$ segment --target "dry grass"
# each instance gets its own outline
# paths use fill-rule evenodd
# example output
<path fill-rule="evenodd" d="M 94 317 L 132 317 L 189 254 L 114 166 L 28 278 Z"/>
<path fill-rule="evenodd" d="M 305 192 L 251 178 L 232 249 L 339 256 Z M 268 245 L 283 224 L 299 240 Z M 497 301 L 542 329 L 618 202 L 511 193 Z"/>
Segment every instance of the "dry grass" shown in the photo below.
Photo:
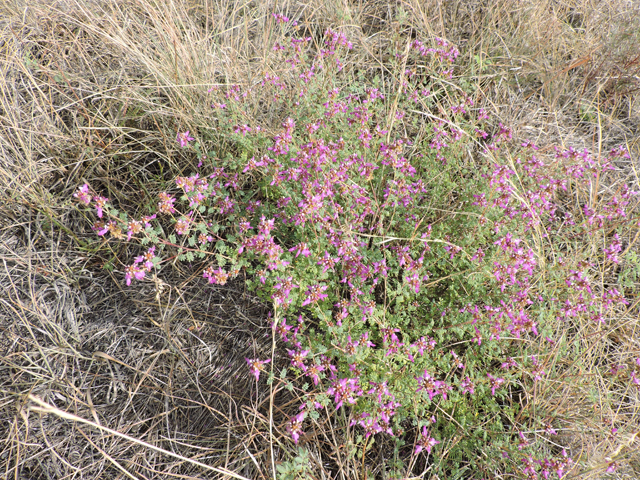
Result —
<path fill-rule="evenodd" d="M 177 268 L 161 280 L 122 290 L 117 260 L 125 248 L 99 243 L 71 201 L 71 193 L 84 179 L 133 214 L 141 212 L 170 179 L 189 171 L 197 160 L 178 150 L 174 132 L 189 129 L 214 144 L 216 126 L 207 102 L 207 89 L 216 85 L 254 83 L 264 71 L 283 72 L 268 47 L 278 34 L 266 20 L 274 8 L 298 19 L 305 32 L 322 32 L 328 25 L 341 26 L 357 44 L 355 68 L 385 69 L 376 52 L 397 34 L 440 35 L 458 44 L 462 52 L 460 76 L 482 93 L 485 103 L 521 138 L 530 138 L 545 147 L 559 143 L 601 152 L 616 144 L 627 143 L 634 161 L 624 166 L 637 190 L 640 149 L 640 6 L 632 1 L 490 1 L 486 0 L 365 2 L 340 0 L 301 2 L 218 0 L 60 0 L 6 0 L 0 9 L 0 300 L 0 478 L 223 478 L 225 470 L 247 478 L 273 478 L 272 465 L 295 453 L 281 426 L 297 403 L 281 382 L 259 389 L 248 375 L 243 357 L 271 356 L 271 342 L 265 306 L 245 292 L 242 282 L 212 290 L 197 282 L 197 271 Z M 637 302 L 602 328 L 579 324 L 572 334 L 583 359 L 580 364 L 557 363 L 566 373 L 566 381 L 530 400 L 526 408 L 549 403 L 562 413 L 565 424 L 559 440 L 594 467 L 577 474 L 580 478 L 598 478 L 609 457 L 619 456 L 618 478 L 639 478 L 638 437 L 612 442 L 606 438 L 612 426 L 640 431 L 638 393 L 606 376 L 607 367 L 640 355 L 640 338 Z M 365 472 L 348 458 L 349 433 L 339 429 L 340 419 L 328 417 L 303 439 L 315 478 L 361 478 Z M 368 459 L 373 474 L 392 456 L 382 448 Z M 264 106 L 256 98 L 255 115 L 265 115 Z M 618 178 L 602 187 L 615 190 Z"/>

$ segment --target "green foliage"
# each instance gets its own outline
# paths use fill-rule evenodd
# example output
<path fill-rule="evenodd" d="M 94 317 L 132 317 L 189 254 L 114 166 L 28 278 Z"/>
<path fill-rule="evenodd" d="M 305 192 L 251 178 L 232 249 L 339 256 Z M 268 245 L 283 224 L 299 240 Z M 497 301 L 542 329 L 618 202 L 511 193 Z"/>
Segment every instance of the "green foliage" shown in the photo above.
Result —
<path fill-rule="evenodd" d="M 303 448 L 298 448 L 297 453 L 291 460 L 283 462 L 276 466 L 277 474 L 277 478 L 280 480 L 307 480 L 313 478 L 312 471 L 310 467 L 309 452 Z"/>

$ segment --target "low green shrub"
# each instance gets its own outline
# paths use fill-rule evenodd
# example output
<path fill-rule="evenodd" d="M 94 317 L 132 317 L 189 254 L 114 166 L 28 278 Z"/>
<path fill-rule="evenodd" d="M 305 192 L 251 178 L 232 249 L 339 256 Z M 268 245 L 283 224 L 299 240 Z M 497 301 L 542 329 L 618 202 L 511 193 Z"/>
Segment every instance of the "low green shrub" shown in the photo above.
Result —
<path fill-rule="evenodd" d="M 304 438 L 305 424 L 343 408 L 363 453 L 378 439 L 393 439 L 400 463 L 387 466 L 391 475 L 431 473 L 444 478 L 488 478 L 500 471 L 531 478 L 567 475 L 573 460 L 552 442 L 559 426 L 554 410 L 530 405 L 564 374 L 557 366 L 558 354 L 578 357 L 580 353 L 569 337 L 556 335 L 559 323 L 569 326 L 587 317 L 595 326 L 607 321 L 608 313 L 626 307 L 628 294 L 615 278 L 624 271 L 625 239 L 639 221 L 628 212 L 633 193 L 623 185 L 613 194 L 601 194 L 597 186 L 614 173 L 616 159 L 629 155 L 621 147 L 602 157 L 569 149 L 557 149 L 554 156 L 540 155 L 534 143 L 514 141 L 511 131 L 475 105 L 481 100 L 476 91 L 465 91 L 453 76 L 457 49 L 443 40 L 413 40 L 389 53 L 390 65 L 376 73 L 345 72 L 351 46 L 343 34 L 328 29 L 322 38 L 292 35 L 273 49 L 292 67 L 286 78 L 268 74 L 257 85 L 231 85 L 209 91 L 216 119 L 210 132 L 178 133 L 177 142 L 197 153 L 202 162 L 191 176 L 181 177 L 158 198 L 157 208 L 144 218 L 130 218 L 85 184 L 75 194 L 80 203 L 95 208 L 98 218 L 93 227 L 99 236 L 143 249 L 124 267 L 124 282 L 142 281 L 177 261 L 202 262 L 203 281 L 221 285 L 243 272 L 251 289 L 274 305 L 271 320 L 275 340 L 291 357 L 287 375 L 305 396 L 305 402 L 285 427 L 296 444 Z M 261 388 L 274 379 L 274 359 L 246 359 Z M 622 380 L 638 387 L 640 359 L 626 370 Z M 300 465 L 279 469 L 287 479 L 304 467 Z M 263 99 L 263 112 L 252 111 L 250 97 Z M 204 152 L 204 145 L 215 142 L 217 151 Z M 274 21 L 287 25 L 288 19 L 277 15 Z"/>

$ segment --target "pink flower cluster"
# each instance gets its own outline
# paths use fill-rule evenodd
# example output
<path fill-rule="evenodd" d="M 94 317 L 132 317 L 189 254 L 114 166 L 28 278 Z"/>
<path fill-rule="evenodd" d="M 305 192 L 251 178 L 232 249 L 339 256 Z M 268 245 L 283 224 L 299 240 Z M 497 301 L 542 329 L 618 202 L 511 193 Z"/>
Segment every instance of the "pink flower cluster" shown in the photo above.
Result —
<path fill-rule="evenodd" d="M 132 279 L 142 280 L 149 271 L 154 267 L 155 253 L 155 246 L 148 249 L 148 251 L 143 255 L 136 257 L 133 264 L 125 267 L 125 277 L 126 285 L 130 287 Z"/>
<path fill-rule="evenodd" d="M 103 197 L 98 195 L 94 196 L 91 195 L 89 185 L 85 183 L 81 186 L 78 189 L 73 195 L 76 198 L 83 204 L 89 206 L 93 200 L 94 205 L 96 209 L 96 213 L 99 218 L 103 218 L 103 209 L 108 201 L 108 198 Z"/>
<path fill-rule="evenodd" d="M 436 395 L 442 395 L 443 399 L 447 399 L 447 394 L 452 388 L 451 386 L 440 380 L 436 380 L 431 376 L 427 370 L 425 370 L 422 376 L 415 378 L 418 382 L 418 387 L 417 392 L 424 391 L 428 396 L 429 400 L 433 400 Z"/>

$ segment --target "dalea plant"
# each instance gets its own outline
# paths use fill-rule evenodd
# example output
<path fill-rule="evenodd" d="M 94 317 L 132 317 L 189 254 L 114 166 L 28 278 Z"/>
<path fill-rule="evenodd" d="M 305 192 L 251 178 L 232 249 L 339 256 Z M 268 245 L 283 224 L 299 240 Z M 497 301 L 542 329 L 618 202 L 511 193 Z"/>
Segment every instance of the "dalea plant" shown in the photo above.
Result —
<path fill-rule="evenodd" d="M 363 452 L 377 441 L 394 441 L 401 461 L 387 467 L 396 474 L 429 472 L 451 478 L 487 478 L 500 471 L 530 478 L 562 478 L 576 465 L 554 438 L 559 426 L 554 410 L 528 406 L 564 373 L 557 366 L 559 350 L 573 356 L 572 349 L 558 350 L 558 343 L 570 343 L 571 325 L 589 321 L 596 329 L 629 303 L 619 279 L 623 272 L 626 239 L 639 222 L 630 212 L 634 193 L 623 185 L 609 195 L 598 189 L 607 175 L 616 175 L 616 160 L 629 154 L 621 147 L 599 156 L 564 148 L 542 154 L 533 142 L 514 141 L 511 131 L 475 105 L 481 100 L 453 77 L 458 50 L 442 39 L 415 39 L 391 49 L 387 68 L 360 74 L 346 67 L 352 45 L 343 34 L 329 29 L 321 36 L 284 35 L 273 51 L 291 68 L 280 76 L 267 73 L 256 85 L 226 85 L 209 90 L 215 121 L 210 132 L 179 132 L 176 141 L 197 153 L 201 162 L 191 176 L 179 177 L 158 196 L 155 207 L 144 218 L 131 218 L 85 184 L 74 194 L 81 205 L 96 209 L 95 233 L 111 242 L 126 242 L 137 255 L 123 261 L 123 282 L 144 281 L 177 260 L 201 266 L 202 281 L 221 285 L 242 273 L 249 286 L 272 304 L 271 325 L 278 352 L 289 357 L 288 377 L 306 397 L 298 412 L 282 427 L 299 446 L 304 445 L 306 427 L 341 408 Z M 274 381 L 272 358 L 247 358 L 247 369 L 256 379 Z M 640 358 L 617 378 L 636 388 L 640 382 Z M 264 112 L 250 110 L 248 98 L 261 98 Z M 216 141 L 217 152 L 205 152 L 202 136 Z M 277 15 L 274 20 L 287 32 L 288 18 Z"/>

